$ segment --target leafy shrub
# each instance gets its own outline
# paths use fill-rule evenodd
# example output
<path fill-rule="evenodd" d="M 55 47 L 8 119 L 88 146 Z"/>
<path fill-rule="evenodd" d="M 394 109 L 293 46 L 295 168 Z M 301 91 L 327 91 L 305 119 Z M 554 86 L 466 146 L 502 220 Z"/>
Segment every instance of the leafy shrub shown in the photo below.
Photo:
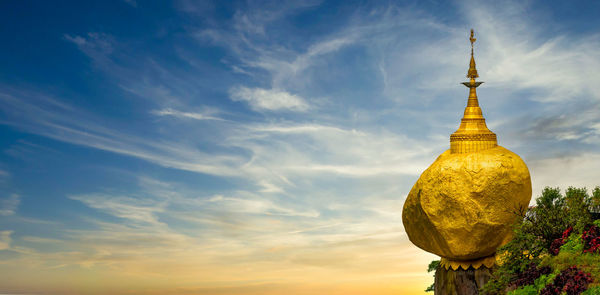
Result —
<path fill-rule="evenodd" d="M 557 275 L 552 284 L 548 284 L 545 288 L 541 290 L 540 295 L 559 295 L 564 292 L 568 295 L 576 295 L 580 294 L 587 289 L 587 287 L 593 280 L 590 274 L 582 271 L 576 267 L 572 266 L 564 270 L 559 274 Z"/>
<path fill-rule="evenodd" d="M 577 233 L 570 235 L 565 244 L 560 247 L 560 252 L 562 252 L 579 253 L 579 254 L 583 252 L 584 246 L 581 235 Z"/>
<path fill-rule="evenodd" d="M 567 212 L 567 216 L 569 225 L 574 227 L 575 231 L 581 233 L 586 226 L 592 223 L 591 207 L 592 201 L 585 188 L 579 188 L 569 187 L 565 192 L 565 208 Z"/>
<path fill-rule="evenodd" d="M 586 272 L 591 274 L 593 278 L 595 278 L 596 283 L 600 283 L 600 255 L 596 254 L 577 252 L 562 251 L 556 256 L 548 256 L 544 258 L 540 264 L 540 266 L 550 266 L 555 272 L 559 272 L 571 266 L 575 265 Z"/>
<path fill-rule="evenodd" d="M 550 267 L 546 266 L 540 267 L 539 269 L 535 263 L 530 263 L 528 268 L 524 271 L 518 274 L 516 279 L 513 284 L 519 287 L 532 284 L 542 275 L 546 274 L 550 274 L 552 271 Z"/>
<path fill-rule="evenodd" d="M 508 291 L 507 295 L 537 295 L 548 283 L 552 282 L 557 274 L 554 273 L 550 274 L 544 274 L 537 278 L 532 285 L 526 285 L 512 291 Z"/>
<path fill-rule="evenodd" d="M 500 294 L 520 295 L 531 294 L 580 294 L 592 284 L 589 292 L 584 294 L 596 294 L 591 292 L 600 292 L 595 284 L 600 284 L 600 222 L 600 186 L 594 189 L 591 197 L 585 189 L 569 187 L 563 196 L 559 189 L 546 187 L 536 201 L 536 205 L 518 213 L 523 217 L 522 222 L 515 225 L 513 239 L 497 251 L 501 259 L 487 284 L 481 290 L 483 294 L 493 295 Z"/>
<path fill-rule="evenodd" d="M 561 247 L 567 242 L 569 236 L 573 230 L 573 227 L 568 227 L 562 234 L 561 238 L 554 239 L 549 249 L 550 254 L 554 255 L 554 256 L 558 255 L 559 252 Z"/>
<path fill-rule="evenodd" d="M 518 209 L 515 213 L 523 217 L 514 227 L 514 235 L 511 241 L 497 250 L 500 265 L 495 267 L 490 279 L 481 290 L 481 294 L 496 295 L 563 294 L 600 295 L 600 187 L 596 187 L 589 196 L 585 188 L 568 188 L 563 196 L 558 188 L 546 187 L 536 201 L 536 205 L 526 209 Z M 440 261 L 435 261 L 430 264 L 429 271 L 436 270 Z M 433 291 L 434 287 L 432 284 L 426 291 Z"/>

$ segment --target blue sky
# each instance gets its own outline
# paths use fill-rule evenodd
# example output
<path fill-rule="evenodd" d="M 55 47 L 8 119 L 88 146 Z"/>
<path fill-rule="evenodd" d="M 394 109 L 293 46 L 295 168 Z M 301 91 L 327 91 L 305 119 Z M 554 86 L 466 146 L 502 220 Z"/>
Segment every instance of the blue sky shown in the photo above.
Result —
<path fill-rule="evenodd" d="M 498 135 L 499 144 L 519 154 L 530 167 L 535 198 L 545 186 L 575 186 L 591 188 L 600 184 L 600 57 L 599 2 L 503 1 L 173 1 L 5 1 L 0 4 L 0 176 L 0 292 L 65 294 L 174 292 L 201 294 L 227 290 L 233 294 L 279 294 L 286 288 L 301 294 L 421 293 L 431 280 L 425 269 L 434 257 L 409 244 L 400 219 L 404 199 L 421 172 L 449 147 L 449 135 L 458 128 L 468 91 L 458 83 L 465 81 L 470 51 L 469 29 L 476 29 L 475 55 L 481 82 L 480 103 L 490 129 Z M 317 282 L 324 276 L 333 278 L 326 282 Z M 113 283 L 101 285 L 97 277 Z M 33 275 L 38 285 L 28 283 Z"/>

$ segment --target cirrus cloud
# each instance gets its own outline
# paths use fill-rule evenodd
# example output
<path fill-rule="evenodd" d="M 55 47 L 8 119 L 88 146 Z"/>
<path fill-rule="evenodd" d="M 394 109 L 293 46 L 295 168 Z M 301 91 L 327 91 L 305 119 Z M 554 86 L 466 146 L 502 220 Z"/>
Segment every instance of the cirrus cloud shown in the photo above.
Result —
<path fill-rule="evenodd" d="M 301 97 L 283 90 L 275 89 L 251 88 L 241 86 L 232 89 L 230 92 L 230 98 L 235 101 L 244 101 L 248 103 L 253 110 L 260 111 L 266 110 L 267 111 L 274 111 L 283 110 L 303 112 L 309 109 L 309 106 L 303 97 Z"/>

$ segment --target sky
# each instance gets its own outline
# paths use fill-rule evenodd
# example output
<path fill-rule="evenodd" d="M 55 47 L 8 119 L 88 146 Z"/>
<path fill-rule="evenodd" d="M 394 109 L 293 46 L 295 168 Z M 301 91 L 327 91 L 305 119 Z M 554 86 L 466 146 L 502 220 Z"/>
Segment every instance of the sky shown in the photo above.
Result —
<path fill-rule="evenodd" d="M 422 172 L 449 146 L 449 135 L 458 128 L 469 90 L 459 83 L 466 80 L 470 50 L 469 29 L 475 29 L 475 56 L 482 86 L 477 91 L 488 126 L 498 137 L 498 143 L 520 155 L 530 168 L 534 199 L 545 186 L 592 188 L 600 184 L 600 1 L 525 1 L 179 1 L 109 0 L 105 1 L 0 1 L 0 294 L 421 294 L 434 281 L 426 266 L 437 257 L 410 244 L 400 220 L 404 199 Z"/>

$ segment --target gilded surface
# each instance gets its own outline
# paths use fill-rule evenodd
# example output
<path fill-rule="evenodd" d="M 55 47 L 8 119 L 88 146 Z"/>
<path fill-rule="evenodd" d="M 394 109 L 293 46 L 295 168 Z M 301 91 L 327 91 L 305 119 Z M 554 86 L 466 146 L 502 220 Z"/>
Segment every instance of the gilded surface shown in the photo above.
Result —
<path fill-rule="evenodd" d="M 518 217 L 515 213 L 521 208 L 527 208 L 531 197 L 531 182 L 528 168 L 519 156 L 500 146 L 485 150 L 464 154 L 453 154 L 447 149 L 420 177 L 411 190 L 404 205 L 402 220 L 408 237 L 416 246 L 450 260 L 474 260 L 493 255 L 498 247 L 509 240 L 511 232 L 511 226 Z"/>
<path fill-rule="evenodd" d="M 519 217 L 516 213 L 527 207 L 531 198 L 531 182 L 528 168 L 518 155 L 498 145 L 496 135 L 487 128 L 477 97 L 476 88 L 483 83 L 474 81 L 478 77 L 472 50 L 469 70 L 467 76 L 471 81 L 462 83 L 469 88 L 469 96 L 460 127 L 450 136 L 450 149 L 440 155 L 430 167 L 424 171 L 411 190 L 404 205 L 402 217 L 404 226 L 409 239 L 418 247 L 442 257 L 443 267 L 452 269 L 485 266 L 490 267 L 495 261 L 495 251 L 511 238 L 512 225 Z M 470 40 L 472 46 L 475 41 L 472 29 Z"/>

